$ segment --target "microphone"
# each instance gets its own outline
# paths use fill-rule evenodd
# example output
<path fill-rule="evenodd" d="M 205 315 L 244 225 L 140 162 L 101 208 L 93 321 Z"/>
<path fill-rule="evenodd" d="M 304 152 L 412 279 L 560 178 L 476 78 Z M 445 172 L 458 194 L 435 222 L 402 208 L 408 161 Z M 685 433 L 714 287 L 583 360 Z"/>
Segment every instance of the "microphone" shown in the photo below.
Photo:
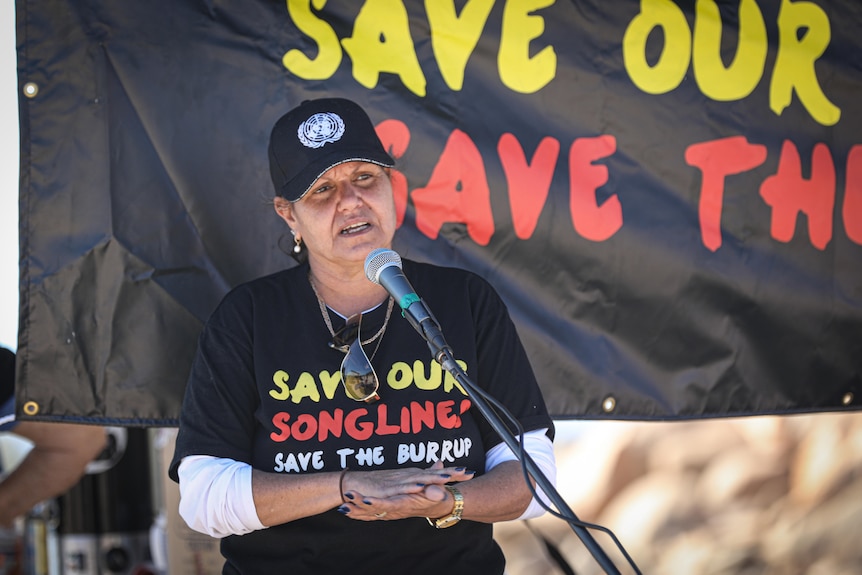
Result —
<path fill-rule="evenodd" d="M 443 351 L 451 352 L 443 337 L 442 333 L 436 319 L 427 307 L 422 299 L 418 296 L 402 270 L 402 260 L 399 254 L 393 250 L 384 248 L 378 248 L 369 253 L 365 261 L 365 274 L 370 281 L 383 287 L 393 298 L 402 310 L 402 314 L 410 323 L 426 340 L 435 358 Z"/>

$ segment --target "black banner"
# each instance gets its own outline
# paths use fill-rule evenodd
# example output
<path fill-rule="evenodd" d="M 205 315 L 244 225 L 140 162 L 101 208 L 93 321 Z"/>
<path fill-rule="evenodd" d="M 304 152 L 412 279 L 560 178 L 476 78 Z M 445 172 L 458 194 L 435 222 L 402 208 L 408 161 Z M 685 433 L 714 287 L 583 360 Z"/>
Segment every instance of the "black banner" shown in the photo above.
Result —
<path fill-rule="evenodd" d="M 175 425 L 198 331 L 220 298 L 237 283 L 292 265 L 287 230 L 272 210 L 266 151 L 269 130 L 279 115 L 308 97 L 350 97 L 366 107 L 397 162 L 394 177 L 399 224 L 394 247 L 403 257 L 472 269 L 493 283 L 510 307 L 554 416 L 562 418 L 666 419 L 858 409 L 862 400 L 862 71 L 862 4 L 838 0 L 628 1 L 484 0 L 425 2 L 390 0 L 342 1 L 17 1 L 21 135 L 21 296 L 17 399 L 21 419 L 80 420 L 125 425 Z"/>

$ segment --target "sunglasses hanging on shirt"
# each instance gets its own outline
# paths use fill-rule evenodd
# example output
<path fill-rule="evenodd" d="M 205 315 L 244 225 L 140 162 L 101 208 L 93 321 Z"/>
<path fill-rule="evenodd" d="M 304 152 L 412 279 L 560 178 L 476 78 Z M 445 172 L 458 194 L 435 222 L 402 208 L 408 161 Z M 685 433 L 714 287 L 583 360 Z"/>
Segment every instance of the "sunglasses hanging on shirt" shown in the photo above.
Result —
<path fill-rule="evenodd" d="M 334 334 L 329 346 L 346 354 L 340 368 L 342 383 L 348 396 L 353 400 L 372 403 L 380 399 L 378 394 L 379 380 L 372 366 L 359 338 L 362 314 L 355 314 L 346 320 L 346 324 Z"/>
<path fill-rule="evenodd" d="M 340 367 L 341 377 L 347 396 L 356 401 L 372 403 L 380 399 L 378 394 L 379 380 L 363 347 L 376 340 L 376 346 L 371 356 L 372 360 L 379 347 L 390 318 L 394 303 L 393 297 L 389 297 L 384 323 L 378 332 L 368 340 L 361 340 L 361 326 L 362 312 L 350 316 L 339 330 L 335 331 L 332 325 L 326 305 L 318 292 L 314 282 L 309 274 L 309 282 L 317 299 L 323 319 L 332 337 L 328 347 L 341 351 L 346 354 Z"/>

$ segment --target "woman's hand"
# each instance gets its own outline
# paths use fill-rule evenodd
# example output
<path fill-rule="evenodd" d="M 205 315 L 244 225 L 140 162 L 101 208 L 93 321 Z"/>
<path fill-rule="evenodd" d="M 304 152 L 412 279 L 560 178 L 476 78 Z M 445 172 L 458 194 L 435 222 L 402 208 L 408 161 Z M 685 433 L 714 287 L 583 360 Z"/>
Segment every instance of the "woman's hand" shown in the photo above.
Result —
<path fill-rule="evenodd" d="M 447 515 L 453 507 L 452 498 L 444 487 L 445 483 L 469 481 L 474 476 L 474 472 L 461 467 L 446 468 L 438 461 L 427 469 L 405 469 L 347 473 L 344 483 L 346 503 L 339 507 L 339 511 L 353 519 L 367 521 L 401 519 L 411 517 L 433 517 Z"/>

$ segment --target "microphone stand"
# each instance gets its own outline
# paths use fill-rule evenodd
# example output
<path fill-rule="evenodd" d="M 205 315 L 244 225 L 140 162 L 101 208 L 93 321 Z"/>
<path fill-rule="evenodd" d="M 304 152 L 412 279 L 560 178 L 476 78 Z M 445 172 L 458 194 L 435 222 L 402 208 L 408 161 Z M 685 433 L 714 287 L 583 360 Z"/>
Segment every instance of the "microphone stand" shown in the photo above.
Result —
<path fill-rule="evenodd" d="M 403 315 L 416 330 L 427 342 L 433 358 L 466 390 L 477 408 L 516 456 L 520 457 L 520 443 L 478 391 L 475 385 L 454 359 L 452 351 L 443 338 L 442 332 L 433 316 L 423 318 L 419 321 L 405 309 Z M 580 521 L 528 453 L 524 452 L 521 459 L 530 475 L 561 514 L 565 514 L 575 521 Z M 619 575 L 619 571 L 611 560 L 585 527 L 570 522 L 571 527 L 597 562 L 608 575 Z"/>

